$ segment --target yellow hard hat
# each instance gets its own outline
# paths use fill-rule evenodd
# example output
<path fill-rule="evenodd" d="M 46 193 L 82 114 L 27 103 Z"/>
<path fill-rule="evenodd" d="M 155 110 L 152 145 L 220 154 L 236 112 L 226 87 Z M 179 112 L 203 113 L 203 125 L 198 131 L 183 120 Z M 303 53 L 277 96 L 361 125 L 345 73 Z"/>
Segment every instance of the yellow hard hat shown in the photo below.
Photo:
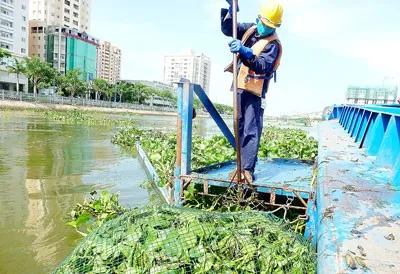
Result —
<path fill-rule="evenodd" d="M 265 25 L 272 28 L 279 28 L 282 22 L 283 12 L 283 8 L 280 2 L 276 0 L 266 0 L 264 4 L 261 7 L 260 12 L 258 17 L 261 22 Z"/>

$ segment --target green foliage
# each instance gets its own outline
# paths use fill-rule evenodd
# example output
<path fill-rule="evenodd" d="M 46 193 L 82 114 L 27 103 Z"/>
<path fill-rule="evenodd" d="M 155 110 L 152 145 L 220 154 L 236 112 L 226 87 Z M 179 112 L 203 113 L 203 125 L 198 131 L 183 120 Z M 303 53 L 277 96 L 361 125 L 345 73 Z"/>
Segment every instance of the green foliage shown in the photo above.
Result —
<path fill-rule="evenodd" d="M 66 88 L 68 84 L 67 79 L 65 75 L 61 73 L 58 73 L 55 78 L 57 89 L 57 94 L 61 96 L 67 94 Z"/>
<path fill-rule="evenodd" d="M 222 104 L 214 104 L 215 107 L 220 114 L 232 114 L 233 112 L 233 107 L 231 106 L 226 105 Z"/>
<path fill-rule="evenodd" d="M 14 61 L 12 65 L 8 66 L 8 71 L 6 71 L 10 74 L 15 74 L 17 79 L 17 95 L 19 92 L 19 81 L 20 75 L 22 75 L 26 73 L 26 66 L 25 61 L 21 60 L 21 61 L 14 57 Z"/>
<path fill-rule="evenodd" d="M 272 216 L 253 212 L 216 214 L 197 210 L 176 208 L 164 206 L 159 207 L 155 206 L 141 209 L 134 209 L 107 223 L 87 236 L 73 252 L 60 266 L 54 273 L 234 273 L 291 273 L 295 274 L 316 273 L 316 256 L 309 244 L 305 244 L 281 222 Z M 89 216 L 83 215 L 82 222 L 86 220 Z"/>
<path fill-rule="evenodd" d="M 160 186 L 166 185 L 168 182 L 172 182 L 175 159 L 176 139 L 175 134 L 167 134 L 151 131 L 145 131 L 132 128 L 123 128 L 112 138 L 112 142 L 124 146 L 135 146 L 136 141 L 139 141 L 157 172 L 161 179 Z M 265 128 L 261 139 L 259 157 L 282 158 L 289 158 L 307 160 L 313 160 L 317 153 L 318 149 L 318 145 L 315 139 L 307 136 L 305 131 L 294 129 L 283 129 L 271 126 Z M 224 136 L 218 135 L 208 139 L 197 136 L 193 137 L 192 146 L 193 151 L 192 156 L 192 167 L 194 169 L 235 159 L 235 152 L 232 148 L 227 140 Z"/>
<path fill-rule="evenodd" d="M 126 83 L 124 87 L 125 87 L 125 93 L 124 97 L 126 102 L 143 104 L 144 103 L 146 99 L 150 99 L 153 94 L 156 94 L 157 91 L 154 89 L 145 85 L 138 83 L 133 84 L 129 83 Z"/>
<path fill-rule="evenodd" d="M 0 60 L 3 58 L 7 57 L 11 57 L 11 53 L 8 51 L 4 49 L 0 48 Z"/>
<path fill-rule="evenodd" d="M 119 194 L 117 193 L 112 194 L 108 191 L 102 191 L 100 196 L 98 196 L 96 190 L 90 193 L 90 199 L 85 201 L 81 204 L 77 204 L 75 208 L 71 211 L 69 225 L 75 228 L 77 232 L 86 237 L 86 232 L 90 232 L 91 232 L 93 228 L 97 228 L 105 222 L 116 217 L 126 211 L 126 209 L 119 205 Z M 82 228 L 85 228 L 85 232 L 81 232 Z"/>
<path fill-rule="evenodd" d="M 55 121 L 61 122 L 65 124 L 74 124 L 95 125 L 99 125 L 122 126 L 132 126 L 135 122 L 131 120 L 114 120 L 95 112 L 85 111 L 75 109 L 68 111 L 45 111 L 44 116 L 48 119 Z"/>
<path fill-rule="evenodd" d="M 40 59 L 36 56 L 35 55 L 32 59 L 26 58 L 25 57 L 26 67 L 26 75 L 34 86 L 34 94 L 36 97 L 38 86 L 41 83 L 50 83 L 54 80 L 56 72 L 54 68 L 50 67 L 50 64 L 45 62 L 41 62 Z"/>
<path fill-rule="evenodd" d="M 83 73 L 78 69 L 68 70 L 65 76 L 65 89 L 70 96 L 72 97 L 76 94 L 82 94 L 86 93 L 86 89 L 85 82 L 81 81 Z"/>
<path fill-rule="evenodd" d="M 298 129 L 283 129 L 272 126 L 264 128 L 261 140 L 259 152 L 259 157 L 278 158 L 286 158 L 306 160 L 313 160 L 318 152 L 318 144 L 316 140 L 312 137 L 308 136 L 306 132 L 302 130 Z"/>

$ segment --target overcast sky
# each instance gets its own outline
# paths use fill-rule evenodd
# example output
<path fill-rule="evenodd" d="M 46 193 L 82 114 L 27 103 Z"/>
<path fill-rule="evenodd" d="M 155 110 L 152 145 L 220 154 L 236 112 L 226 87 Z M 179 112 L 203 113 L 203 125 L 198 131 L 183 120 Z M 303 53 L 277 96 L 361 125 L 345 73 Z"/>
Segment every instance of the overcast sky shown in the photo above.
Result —
<path fill-rule="evenodd" d="M 284 51 L 277 77 L 278 82 L 272 84 L 267 97 L 266 115 L 276 115 L 302 113 L 321 111 L 326 105 L 344 102 L 347 85 L 383 85 L 398 84 L 400 77 L 400 15 L 400 1 L 396 0 L 375 1 L 371 0 L 287 0 L 283 2 L 285 10 L 282 27 L 278 31 Z M 93 2 L 91 34 L 103 40 L 108 40 L 122 49 L 122 79 L 134 79 L 163 80 L 163 55 L 178 53 L 183 49 L 192 48 L 198 52 L 203 52 L 211 58 L 212 68 L 210 95 L 212 100 L 222 103 L 231 104 L 233 95 L 229 92 L 232 74 L 223 73 L 223 69 L 232 59 L 227 43 L 231 40 L 220 32 L 219 14 L 222 7 L 227 7 L 225 0 L 156 0 L 152 1 L 124 0 L 113 1 L 105 0 L 97 0 Z M 261 1 L 257 0 L 239 1 L 240 8 L 239 22 L 255 22 Z M 395 77 L 384 81 L 385 77 Z"/>

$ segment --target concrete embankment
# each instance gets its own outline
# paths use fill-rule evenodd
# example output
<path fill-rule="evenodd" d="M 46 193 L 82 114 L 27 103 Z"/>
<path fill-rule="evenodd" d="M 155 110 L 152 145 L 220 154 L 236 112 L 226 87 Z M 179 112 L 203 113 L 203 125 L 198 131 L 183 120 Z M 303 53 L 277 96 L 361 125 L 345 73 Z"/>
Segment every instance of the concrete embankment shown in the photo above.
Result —
<path fill-rule="evenodd" d="M 80 106 L 67 105 L 51 104 L 47 104 L 30 102 L 26 102 L 6 100 L 0 101 L 0 108 L 13 109 L 27 109 L 50 110 L 56 110 L 65 111 L 77 109 L 82 110 L 89 111 L 93 111 L 107 113 L 127 113 L 147 115 L 175 116 L 177 116 L 175 112 L 150 111 L 148 110 L 138 110 L 119 108 L 106 108 L 102 107 Z M 205 118 L 210 117 L 207 115 L 198 115 L 196 116 Z"/>

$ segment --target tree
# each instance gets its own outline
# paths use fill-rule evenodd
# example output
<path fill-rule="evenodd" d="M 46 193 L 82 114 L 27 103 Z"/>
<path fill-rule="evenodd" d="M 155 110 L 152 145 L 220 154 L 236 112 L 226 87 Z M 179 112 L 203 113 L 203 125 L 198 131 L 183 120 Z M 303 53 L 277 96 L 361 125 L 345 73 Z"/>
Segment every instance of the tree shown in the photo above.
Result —
<path fill-rule="evenodd" d="M 115 88 L 114 85 L 107 83 L 105 92 L 104 92 L 110 102 L 111 102 L 113 96 L 115 92 Z"/>
<path fill-rule="evenodd" d="M 11 57 L 11 53 L 8 51 L 4 49 L 0 48 L 0 60 L 3 58 L 7 57 Z"/>
<path fill-rule="evenodd" d="M 57 94 L 60 95 L 64 95 L 64 91 L 68 85 L 66 76 L 64 74 L 60 73 L 58 74 L 57 74 L 55 78 L 57 89 Z"/>
<path fill-rule="evenodd" d="M 41 62 L 39 58 L 35 55 L 32 59 L 26 58 L 25 57 L 26 66 L 26 70 L 25 74 L 29 79 L 33 85 L 34 87 L 34 96 L 36 96 L 37 92 L 38 85 L 41 83 L 47 83 L 51 82 L 54 78 L 55 69 L 54 71 L 54 69 L 50 67 L 50 64 L 45 62 Z"/>
<path fill-rule="evenodd" d="M 131 84 L 130 84 L 126 82 L 121 81 L 117 83 L 117 87 L 118 93 L 120 97 L 120 103 L 122 103 L 122 96 L 131 90 L 132 88 Z"/>
<path fill-rule="evenodd" d="M 145 85 L 138 83 L 130 86 L 128 93 L 131 101 L 136 102 L 140 104 L 143 104 L 147 98 L 148 100 L 152 95 L 156 93 L 155 90 Z"/>
<path fill-rule="evenodd" d="M 15 74 L 17 79 L 17 95 L 19 95 L 19 81 L 21 73 L 22 75 L 26 73 L 26 65 L 24 61 L 22 59 L 21 61 L 14 57 L 14 60 L 13 65 L 9 65 L 8 68 L 8 74 Z"/>
<path fill-rule="evenodd" d="M 65 78 L 66 80 L 66 84 L 65 88 L 68 92 L 72 98 L 74 95 L 84 93 L 85 91 L 85 85 L 83 81 L 81 80 L 81 76 L 84 74 L 78 69 L 75 69 L 67 71 Z"/>
<path fill-rule="evenodd" d="M 95 96 L 97 101 L 98 97 L 98 94 L 102 94 L 103 93 L 105 94 L 108 87 L 107 86 L 108 84 L 106 80 L 98 78 L 97 78 L 93 80 L 93 88 L 95 91 Z"/>

